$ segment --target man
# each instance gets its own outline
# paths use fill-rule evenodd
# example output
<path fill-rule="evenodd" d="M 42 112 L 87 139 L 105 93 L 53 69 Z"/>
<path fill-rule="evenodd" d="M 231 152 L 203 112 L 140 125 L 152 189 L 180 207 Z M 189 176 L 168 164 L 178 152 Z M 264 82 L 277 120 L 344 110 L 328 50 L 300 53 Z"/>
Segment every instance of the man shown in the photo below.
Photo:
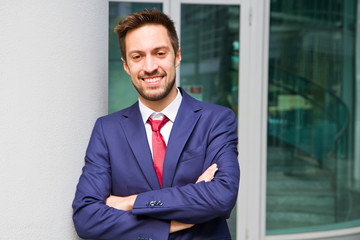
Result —
<path fill-rule="evenodd" d="M 177 239 L 217 239 L 231 239 L 226 221 L 236 201 L 239 181 L 239 170 L 237 155 L 236 117 L 231 110 L 223 107 L 198 101 L 189 96 L 184 90 L 175 86 L 175 69 L 180 64 L 181 56 L 177 35 L 173 23 L 166 15 L 155 10 L 149 11 L 145 10 L 131 15 L 119 22 L 115 29 L 118 34 L 124 69 L 131 76 L 132 82 L 138 93 L 139 101 L 130 107 L 120 111 L 98 119 L 95 125 L 86 154 L 84 168 L 78 184 L 73 206 L 74 212 L 73 217 L 76 229 L 80 237 L 96 239 L 150 239 L 154 240 Z M 155 130 L 155 123 L 163 126 Z"/>

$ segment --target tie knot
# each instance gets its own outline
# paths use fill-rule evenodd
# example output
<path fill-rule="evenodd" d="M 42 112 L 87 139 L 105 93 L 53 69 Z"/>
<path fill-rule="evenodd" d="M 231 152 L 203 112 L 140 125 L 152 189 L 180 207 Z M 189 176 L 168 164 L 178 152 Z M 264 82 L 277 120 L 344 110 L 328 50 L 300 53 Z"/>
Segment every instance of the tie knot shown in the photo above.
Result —
<path fill-rule="evenodd" d="M 164 116 L 162 120 L 154 120 L 150 118 L 149 118 L 147 122 L 151 125 L 152 131 L 156 132 L 161 130 L 160 129 L 170 120 L 165 116 Z"/>

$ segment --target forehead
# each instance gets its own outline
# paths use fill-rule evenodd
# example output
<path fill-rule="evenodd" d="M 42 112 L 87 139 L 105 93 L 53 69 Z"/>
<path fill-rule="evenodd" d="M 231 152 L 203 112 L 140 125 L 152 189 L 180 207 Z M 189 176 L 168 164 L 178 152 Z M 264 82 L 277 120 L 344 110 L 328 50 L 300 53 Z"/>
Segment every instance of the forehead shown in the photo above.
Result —
<path fill-rule="evenodd" d="M 164 26 L 160 25 L 148 24 L 133 30 L 129 31 L 126 35 L 125 40 L 126 52 L 135 51 L 144 51 L 153 49 L 161 47 L 167 47 L 172 48 L 170 39 L 167 30 Z"/>

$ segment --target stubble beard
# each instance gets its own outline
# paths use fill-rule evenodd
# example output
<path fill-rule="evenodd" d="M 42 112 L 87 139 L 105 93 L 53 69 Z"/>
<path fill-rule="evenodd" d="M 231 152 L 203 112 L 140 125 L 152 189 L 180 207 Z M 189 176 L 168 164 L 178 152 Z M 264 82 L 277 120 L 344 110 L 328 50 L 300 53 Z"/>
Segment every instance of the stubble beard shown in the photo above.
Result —
<path fill-rule="evenodd" d="M 155 95 L 151 94 L 147 94 L 145 90 L 144 92 L 144 89 L 138 87 L 133 84 L 139 95 L 146 100 L 151 101 L 158 101 L 163 99 L 167 97 L 171 91 L 175 84 L 175 82 L 176 76 L 174 76 L 173 80 L 166 85 L 164 90 L 158 94 Z M 156 88 L 158 87 L 154 87 L 154 89 Z"/>

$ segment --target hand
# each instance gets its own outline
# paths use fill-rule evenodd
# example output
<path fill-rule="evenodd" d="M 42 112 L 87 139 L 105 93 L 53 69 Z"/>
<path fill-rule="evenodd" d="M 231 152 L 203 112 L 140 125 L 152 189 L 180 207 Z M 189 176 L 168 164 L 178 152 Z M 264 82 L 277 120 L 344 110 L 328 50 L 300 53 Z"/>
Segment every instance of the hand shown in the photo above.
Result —
<path fill-rule="evenodd" d="M 218 170 L 217 165 L 216 163 L 212 165 L 197 179 L 196 183 L 203 181 L 208 182 L 212 180 L 213 179 L 216 172 Z M 170 233 L 171 233 L 179 231 L 190 228 L 194 226 L 194 224 L 189 224 L 183 223 L 173 220 L 171 220 L 170 229 Z"/>
<path fill-rule="evenodd" d="M 113 208 L 125 211 L 132 211 L 133 206 L 135 202 L 137 195 L 133 195 L 125 197 L 122 197 L 111 195 L 106 199 L 106 205 Z M 218 169 L 216 163 L 215 163 L 208 168 L 198 179 L 196 183 L 203 181 L 207 182 L 211 181 L 214 177 L 215 174 Z M 179 231 L 190 228 L 194 226 L 194 224 L 189 224 L 183 223 L 173 220 L 171 220 L 170 229 L 170 233 L 176 232 Z"/>
<path fill-rule="evenodd" d="M 194 224 L 189 224 L 183 223 L 173 220 L 171 220 L 170 227 L 170 233 L 176 232 L 179 231 L 190 228 L 194 226 Z"/>
<path fill-rule="evenodd" d="M 115 208 L 119 210 L 128 211 L 132 211 L 133 206 L 135 202 L 137 195 L 133 195 L 125 197 L 122 197 L 111 195 L 106 199 L 106 205 Z"/>
<path fill-rule="evenodd" d="M 212 180 L 213 179 L 216 172 L 218 170 L 217 165 L 215 162 L 214 164 L 213 164 L 203 173 L 202 174 L 198 179 L 196 182 L 197 183 L 203 181 L 208 182 Z"/>

